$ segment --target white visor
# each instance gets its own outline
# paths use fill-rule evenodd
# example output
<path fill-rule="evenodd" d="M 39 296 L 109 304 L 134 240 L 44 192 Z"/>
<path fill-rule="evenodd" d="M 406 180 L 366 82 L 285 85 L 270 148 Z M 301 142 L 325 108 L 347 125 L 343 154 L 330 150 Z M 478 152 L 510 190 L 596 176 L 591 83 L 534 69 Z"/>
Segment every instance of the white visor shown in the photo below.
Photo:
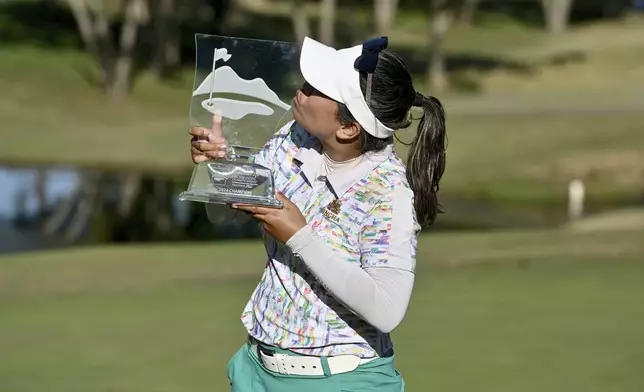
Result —
<path fill-rule="evenodd" d="M 374 115 L 367 104 L 360 88 L 360 75 L 354 66 L 355 60 L 362 55 L 363 46 L 359 45 L 345 49 L 337 50 L 307 37 L 303 41 L 300 59 L 300 69 L 305 80 L 317 90 L 334 100 L 346 105 L 349 111 L 366 132 L 377 138 L 384 139 L 394 135 L 394 130 L 381 123 Z"/>

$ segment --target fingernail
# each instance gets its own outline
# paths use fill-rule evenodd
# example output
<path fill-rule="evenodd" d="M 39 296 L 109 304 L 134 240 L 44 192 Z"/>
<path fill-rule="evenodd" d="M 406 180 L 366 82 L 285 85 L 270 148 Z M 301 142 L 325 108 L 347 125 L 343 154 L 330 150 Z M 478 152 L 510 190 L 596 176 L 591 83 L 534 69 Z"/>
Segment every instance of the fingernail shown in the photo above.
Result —
<path fill-rule="evenodd" d="M 219 153 L 218 151 L 217 156 L 222 158 L 226 156 L 226 153 L 222 151 L 220 152 Z"/>

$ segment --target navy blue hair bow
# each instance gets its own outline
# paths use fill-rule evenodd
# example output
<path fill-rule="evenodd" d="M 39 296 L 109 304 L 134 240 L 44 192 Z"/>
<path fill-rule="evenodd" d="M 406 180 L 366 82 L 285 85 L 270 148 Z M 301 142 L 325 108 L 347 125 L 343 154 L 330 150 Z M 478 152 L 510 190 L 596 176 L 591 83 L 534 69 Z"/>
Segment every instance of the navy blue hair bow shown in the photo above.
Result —
<path fill-rule="evenodd" d="M 363 43 L 363 50 L 362 55 L 355 60 L 354 67 L 361 72 L 373 73 L 377 67 L 379 53 L 388 47 L 388 37 L 384 36 L 383 37 L 375 38 L 368 40 Z"/>

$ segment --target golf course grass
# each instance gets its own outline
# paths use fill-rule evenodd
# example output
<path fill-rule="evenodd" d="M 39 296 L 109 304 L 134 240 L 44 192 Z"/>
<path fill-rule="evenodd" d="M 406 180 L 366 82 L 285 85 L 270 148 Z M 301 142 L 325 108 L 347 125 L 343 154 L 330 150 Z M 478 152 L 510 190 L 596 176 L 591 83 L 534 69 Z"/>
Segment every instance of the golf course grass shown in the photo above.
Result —
<path fill-rule="evenodd" d="M 641 343 L 644 320 L 644 231 L 579 232 L 549 231 L 454 234 L 431 234 L 421 237 L 416 288 L 408 315 L 402 326 L 394 332 L 398 366 L 406 379 L 409 391 L 539 391 L 638 392 L 644 390 L 644 347 Z M 228 358 L 245 339 L 238 317 L 263 268 L 262 245 L 256 242 L 234 242 L 230 243 L 82 248 L 0 257 L 0 392 L 54 392 L 227 391 L 225 368 Z"/>

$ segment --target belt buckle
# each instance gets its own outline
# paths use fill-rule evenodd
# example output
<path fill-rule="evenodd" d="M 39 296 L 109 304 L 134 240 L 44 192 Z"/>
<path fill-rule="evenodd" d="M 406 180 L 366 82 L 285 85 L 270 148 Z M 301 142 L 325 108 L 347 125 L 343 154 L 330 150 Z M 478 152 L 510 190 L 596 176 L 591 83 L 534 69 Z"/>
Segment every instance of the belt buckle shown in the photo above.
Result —
<path fill-rule="evenodd" d="M 268 368 L 270 371 L 270 367 L 276 366 L 277 373 L 284 375 L 289 375 L 288 367 L 285 360 L 289 355 L 276 353 L 272 351 L 268 350 L 259 345 L 257 347 L 257 355 L 264 368 Z M 265 362 L 264 357 L 270 357 L 275 365 L 271 364 L 269 365 Z"/>
<path fill-rule="evenodd" d="M 286 360 L 289 356 L 285 354 L 281 354 L 275 353 L 272 357 L 274 358 L 276 363 L 277 363 L 278 372 L 283 375 L 288 375 L 290 374 L 286 362 Z"/>

